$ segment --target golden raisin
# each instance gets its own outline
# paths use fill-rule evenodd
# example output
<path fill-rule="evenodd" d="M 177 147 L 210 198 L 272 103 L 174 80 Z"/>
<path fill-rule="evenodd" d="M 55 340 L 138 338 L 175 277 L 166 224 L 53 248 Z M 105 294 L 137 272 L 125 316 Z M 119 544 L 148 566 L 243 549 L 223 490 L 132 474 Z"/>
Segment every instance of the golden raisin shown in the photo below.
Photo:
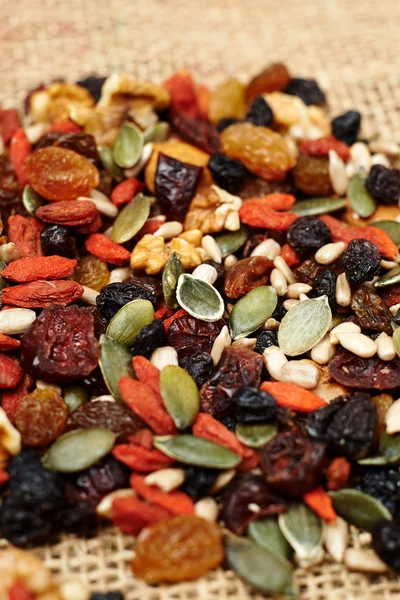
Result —
<path fill-rule="evenodd" d="M 288 171 L 294 164 L 294 160 L 291 154 L 288 144 L 282 136 L 268 128 L 256 126 L 250 123 L 243 122 L 231 125 L 222 132 L 221 137 L 223 152 L 232 158 L 240 160 L 250 171 L 265 179 L 283 179 Z"/>
<path fill-rule="evenodd" d="M 211 123 L 217 124 L 222 118 L 233 118 L 242 119 L 245 115 L 245 104 L 244 85 L 237 80 L 232 78 L 217 87 L 211 94 L 209 112 Z"/>
<path fill-rule="evenodd" d="M 293 174 L 295 182 L 298 188 L 306 194 L 312 196 L 327 196 L 333 194 L 333 190 L 330 179 L 329 172 L 329 160 L 324 157 L 312 157 L 301 153 L 293 170 Z"/>
<path fill-rule="evenodd" d="M 287 69 L 284 64 L 278 63 L 274 63 L 269 66 L 260 73 L 251 79 L 246 89 L 246 99 L 248 102 L 255 97 L 266 93 L 270 93 L 276 91 L 283 91 L 289 83 L 291 78 Z"/>
<path fill-rule="evenodd" d="M 132 569 L 135 576 L 150 583 L 173 582 L 185 581 L 198 578 L 210 570 L 220 565 L 224 557 L 221 530 L 217 524 L 195 516 L 179 516 L 164 519 L 141 532 L 136 541 L 135 548 L 135 554 L 132 564 Z"/>
<path fill-rule="evenodd" d="M 91 288 L 97 291 L 99 291 L 109 283 L 110 274 L 106 264 L 98 258 L 92 255 L 87 255 L 80 258 L 78 264 L 73 273 L 73 279 L 80 284 Z"/>
<path fill-rule="evenodd" d="M 393 399 L 391 395 L 384 393 L 378 395 L 371 398 L 376 408 L 377 421 L 374 434 L 373 442 L 373 446 L 377 447 L 381 435 L 386 428 L 386 414 L 393 402 Z"/>
<path fill-rule="evenodd" d="M 15 423 L 17 428 L 21 434 L 23 444 L 29 446 L 46 446 L 56 439 L 65 429 L 68 417 L 68 410 L 66 405 L 60 395 L 54 389 L 50 388 L 39 388 L 24 397 L 19 404 L 17 409 Z"/>
<path fill-rule="evenodd" d="M 50 146 L 38 150 L 28 157 L 26 165 L 27 179 L 35 191 L 48 200 L 72 200 L 80 196 L 89 196 L 91 191 L 100 184 L 100 177 L 97 168 L 85 157 L 69 149 L 54 146 Z"/>

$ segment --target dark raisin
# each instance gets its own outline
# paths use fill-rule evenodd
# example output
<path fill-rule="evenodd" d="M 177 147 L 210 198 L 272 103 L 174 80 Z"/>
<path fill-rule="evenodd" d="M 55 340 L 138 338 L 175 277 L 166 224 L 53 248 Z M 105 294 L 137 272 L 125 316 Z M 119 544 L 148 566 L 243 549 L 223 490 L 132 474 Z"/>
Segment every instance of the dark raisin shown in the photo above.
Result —
<path fill-rule="evenodd" d="M 350 284 L 358 284 L 372 280 L 379 271 L 380 267 L 381 254 L 375 244 L 364 238 L 350 240 L 346 250 L 342 256 L 342 262 L 346 272 L 346 276 Z"/>
<path fill-rule="evenodd" d="M 381 520 L 374 524 L 372 531 L 372 547 L 381 559 L 390 567 L 397 572 L 400 572 L 400 525 L 397 521 Z"/>
<path fill-rule="evenodd" d="M 329 371 L 333 379 L 342 385 L 360 389 L 379 389 L 377 390 L 393 389 L 400 386 L 400 358 L 396 358 L 390 361 L 384 361 L 374 356 L 368 359 L 359 357 L 342 348 L 338 348 L 334 356 L 329 363 Z"/>
<path fill-rule="evenodd" d="M 136 338 L 134 345 L 130 349 L 133 356 L 140 355 L 149 358 L 154 351 L 159 347 L 167 345 L 167 340 L 163 323 L 161 320 L 155 320 L 150 323 L 141 329 Z"/>
<path fill-rule="evenodd" d="M 277 192 L 280 193 L 295 193 L 295 187 L 292 178 L 289 173 L 284 180 L 265 180 L 255 177 L 246 180 L 238 195 L 243 199 L 262 197 L 268 194 Z"/>
<path fill-rule="evenodd" d="M 213 361 L 209 353 L 203 352 L 195 352 L 194 354 L 183 357 L 179 362 L 180 366 L 183 368 L 189 373 L 196 383 L 199 388 L 210 378 L 213 368 Z"/>
<path fill-rule="evenodd" d="M 290 82 L 284 91 L 288 94 L 294 95 L 300 97 L 306 105 L 324 105 L 326 100 L 325 96 L 315 80 L 299 78 L 292 78 Z"/>
<path fill-rule="evenodd" d="M 97 593 L 93 593 L 90 597 L 90 600 L 124 600 L 124 597 L 121 592 L 117 592 L 99 593 L 95 592 Z"/>
<path fill-rule="evenodd" d="M 134 283 L 126 282 L 115 282 L 107 285 L 103 287 L 96 299 L 97 307 L 103 316 L 109 321 L 118 311 L 122 307 L 129 302 L 136 299 L 144 299 L 150 301 L 156 308 L 156 299 L 154 295 L 143 287 Z"/>
<path fill-rule="evenodd" d="M 272 330 L 267 330 L 261 332 L 257 337 L 257 342 L 254 350 L 262 355 L 265 349 L 271 346 L 278 346 L 277 332 Z"/>
<path fill-rule="evenodd" d="M 397 204 L 400 197 L 400 171 L 397 169 L 391 169 L 381 165 L 373 165 L 369 173 L 365 183 L 367 189 L 374 199 L 380 202 L 388 204 Z"/>
<path fill-rule="evenodd" d="M 190 203 L 196 191 L 203 168 L 187 163 L 183 162 L 168 156 L 160 152 L 158 156 L 157 168 L 155 178 L 155 194 L 163 213 L 168 219 L 183 220 L 188 209 Z"/>
<path fill-rule="evenodd" d="M 273 267 L 273 262 L 266 257 L 258 256 L 253 256 L 239 261 L 228 270 L 225 281 L 224 290 L 227 297 L 234 299 L 239 298 L 252 289 L 266 284 L 269 275 Z"/>
<path fill-rule="evenodd" d="M 162 296 L 163 298 L 163 294 L 161 278 L 157 279 L 143 273 L 137 274 L 136 272 L 131 275 L 127 281 L 131 283 L 135 284 L 143 288 L 153 295 L 157 297 Z"/>
<path fill-rule="evenodd" d="M 58 225 L 48 225 L 41 233 L 41 243 L 44 255 L 47 256 L 57 255 L 73 259 L 77 257 L 76 239 L 72 234 L 69 228 Z"/>
<path fill-rule="evenodd" d="M 400 515 L 400 475 L 399 471 L 394 469 L 368 468 L 360 476 L 359 481 L 357 486 L 361 491 L 374 497 L 381 501 L 395 517 Z"/>
<path fill-rule="evenodd" d="M 106 386 L 99 366 L 89 374 L 81 379 L 81 383 L 88 393 L 89 397 L 96 397 L 109 394 L 108 388 Z"/>
<path fill-rule="evenodd" d="M 325 269 L 316 276 L 312 284 L 313 289 L 309 297 L 317 297 L 327 295 L 329 303 L 332 308 L 336 308 L 336 286 L 337 274 L 333 270 L 329 269 Z"/>
<path fill-rule="evenodd" d="M 246 167 L 238 160 L 228 157 L 218 152 L 211 156 L 207 165 L 216 184 L 230 193 L 235 194 L 239 191 L 246 177 L 248 177 L 249 173 Z"/>
<path fill-rule="evenodd" d="M 235 432 L 235 430 L 237 423 L 236 418 L 234 413 L 231 413 L 231 414 L 219 419 L 222 424 L 226 426 L 229 431 Z"/>
<path fill-rule="evenodd" d="M 287 242 L 301 257 L 305 257 L 307 254 L 314 253 L 321 247 L 331 241 L 331 233 L 326 224 L 317 217 L 309 216 L 296 219 L 287 231 Z"/>
<path fill-rule="evenodd" d="M 85 501 L 76 501 L 70 498 L 66 498 L 64 505 L 60 510 L 56 512 L 53 518 L 53 531 L 61 533 L 76 533 L 82 536 L 95 535 L 98 522 L 95 506 L 92 504 Z"/>
<path fill-rule="evenodd" d="M 9 494 L 4 501 L 0 509 L 0 531 L 2 536 L 15 546 L 23 548 L 28 548 L 38 546 L 46 543 L 52 530 L 52 525 L 47 516 L 40 513 L 15 501 L 13 497 Z"/>
<path fill-rule="evenodd" d="M 358 137 L 361 121 L 361 116 L 360 112 L 354 110 L 350 110 L 340 115 L 332 120 L 332 134 L 338 139 L 344 142 L 350 146 L 355 143 Z"/>
<path fill-rule="evenodd" d="M 354 394 L 337 398 L 325 407 L 310 413 L 307 424 L 307 431 L 309 436 L 328 445 L 329 449 L 338 454 L 356 459 L 363 457 L 371 445 L 377 420 L 375 405 L 367 393 L 355 392 Z"/>
<path fill-rule="evenodd" d="M 191 466 L 187 469 L 185 480 L 180 489 L 191 497 L 196 502 L 202 498 L 209 496 L 212 488 L 219 473 L 217 470 Z"/>
<path fill-rule="evenodd" d="M 171 125 L 184 140 L 200 148 L 210 154 L 218 151 L 220 147 L 220 137 L 218 132 L 209 122 L 198 119 L 189 118 L 179 113 L 172 108 L 169 112 L 169 118 Z"/>
<path fill-rule="evenodd" d="M 51 146 L 61 147 L 69 149 L 85 157 L 90 161 L 94 163 L 98 160 L 98 155 L 96 142 L 93 136 L 89 134 L 80 133 L 49 131 L 42 136 L 37 143 L 35 149 L 36 150 Z"/>
<path fill-rule="evenodd" d="M 102 401 L 88 402 L 83 404 L 77 408 L 70 414 L 67 426 L 67 430 L 71 430 L 79 428 L 104 428 L 112 431 L 116 434 L 118 443 L 126 441 L 127 437 L 135 433 L 144 427 L 143 423 L 126 405 L 114 402 Z"/>
<path fill-rule="evenodd" d="M 232 399 L 236 406 L 236 410 L 235 412 L 237 421 L 245 424 L 256 423 L 262 423 L 270 420 L 274 418 L 276 410 L 276 400 L 268 393 L 258 389 L 246 386 L 241 386 L 233 396 Z"/>
<path fill-rule="evenodd" d="M 101 314 L 97 307 L 93 306 L 87 306 L 83 307 L 85 311 L 90 313 L 93 317 L 94 323 L 94 330 L 96 337 L 99 337 L 106 332 L 108 326 L 108 322 Z"/>
<path fill-rule="evenodd" d="M 357 317 L 357 323 L 363 328 L 386 333 L 391 336 L 393 332 L 391 325 L 392 321 L 392 316 L 389 309 L 380 296 L 373 289 L 366 285 L 361 285 L 352 296 L 351 307 Z"/>
<path fill-rule="evenodd" d="M 97 103 L 100 98 L 101 94 L 101 90 L 104 83 L 107 77 L 101 77 L 94 75 L 90 75 L 84 79 L 77 81 L 77 85 L 85 88 L 92 96 Z"/>
<path fill-rule="evenodd" d="M 188 314 L 175 318 L 168 330 L 168 342 L 177 352 L 180 361 L 187 356 L 192 356 L 194 349 L 199 352 L 210 353 L 215 339 L 218 335 L 225 323 L 222 319 L 216 322 L 208 322 L 202 321 Z"/>
<path fill-rule="evenodd" d="M 294 271 L 294 275 L 297 282 L 305 283 L 312 286 L 317 275 L 323 272 L 324 268 L 323 266 L 316 262 L 314 258 L 311 258 L 306 260 L 297 267 Z"/>
<path fill-rule="evenodd" d="M 246 115 L 245 120 L 252 123 L 257 126 L 269 127 L 273 120 L 273 114 L 272 110 L 266 101 L 262 96 L 257 96 L 253 101 Z"/>
<path fill-rule="evenodd" d="M 284 303 L 284 299 L 282 297 L 278 297 L 278 302 L 276 307 L 273 313 L 271 318 L 272 318 L 280 322 L 283 318 L 287 312 L 283 304 Z"/>
<path fill-rule="evenodd" d="M 220 133 L 225 129 L 231 125 L 236 123 L 240 121 L 237 118 L 227 117 L 222 119 L 218 122 L 218 123 L 216 127 L 218 132 L 220 132 Z"/>

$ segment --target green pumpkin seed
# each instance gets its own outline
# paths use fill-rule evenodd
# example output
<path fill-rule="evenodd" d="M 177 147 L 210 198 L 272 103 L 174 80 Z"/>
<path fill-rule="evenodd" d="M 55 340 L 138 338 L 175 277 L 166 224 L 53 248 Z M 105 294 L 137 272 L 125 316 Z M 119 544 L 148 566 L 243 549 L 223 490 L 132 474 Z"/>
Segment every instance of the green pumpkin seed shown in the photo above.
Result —
<path fill-rule="evenodd" d="M 323 528 L 321 519 L 303 503 L 295 503 L 290 505 L 286 511 L 278 517 L 279 525 L 283 535 L 294 550 L 298 561 L 304 566 L 315 563 L 323 556 L 322 543 Z"/>
<path fill-rule="evenodd" d="M 272 552 L 276 555 L 289 559 L 292 554 L 292 549 L 282 533 L 276 518 L 268 517 L 268 518 L 252 521 L 248 527 L 248 534 L 253 541 L 260 546 Z"/>
<path fill-rule="evenodd" d="M 0 275 L 0 290 L 10 286 L 10 283 L 5 278 Z M 5 269 L 7 265 L 6 264 L 1 258 L 0 260 L 0 273 Z"/>
<path fill-rule="evenodd" d="M 117 341 L 104 334 L 100 336 L 100 355 L 99 364 L 103 377 L 105 383 L 109 391 L 118 402 L 123 402 L 118 386 L 119 379 L 124 376 L 134 378 L 134 373 L 132 365 L 132 355 L 126 347 Z"/>
<path fill-rule="evenodd" d="M 332 315 L 327 296 L 325 295 L 317 298 L 303 301 L 299 303 L 289 310 L 282 320 L 278 333 L 278 342 L 279 346 L 286 356 L 298 356 L 308 351 L 316 345 L 324 336 L 327 332 L 331 323 Z"/>
<path fill-rule="evenodd" d="M 75 385 L 71 386 L 63 388 L 63 399 L 68 408 L 69 413 L 73 412 L 77 408 L 88 401 L 88 396 L 87 392 L 84 387 Z"/>
<path fill-rule="evenodd" d="M 389 462 L 385 456 L 377 455 L 375 456 L 367 457 L 367 458 L 356 461 L 361 465 L 385 465 L 389 464 Z"/>
<path fill-rule="evenodd" d="M 370 195 L 365 186 L 365 178 L 360 173 L 356 173 L 351 179 L 348 186 L 347 195 L 350 204 L 353 210 L 362 218 L 368 218 L 374 213 L 377 207 L 377 204 L 374 198 Z"/>
<path fill-rule="evenodd" d="M 168 137 L 170 129 L 169 123 L 165 122 L 159 122 L 145 130 L 143 134 L 144 138 L 144 144 L 151 142 L 158 143 L 166 141 Z"/>
<path fill-rule="evenodd" d="M 160 390 L 163 401 L 166 408 L 178 429 L 185 429 L 193 423 L 199 412 L 200 401 L 198 388 L 192 377 L 183 368 L 173 365 L 168 365 L 162 371 L 160 377 Z"/>
<path fill-rule="evenodd" d="M 233 339 L 237 339 L 245 337 L 249 334 L 258 329 L 273 313 L 276 307 L 278 299 L 277 294 L 274 288 L 270 286 L 260 286 L 250 291 L 235 304 L 230 316 L 230 325 L 231 335 Z"/>
<path fill-rule="evenodd" d="M 110 452 L 114 445 L 116 437 L 115 433 L 107 429 L 95 428 L 90 429 L 77 429 L 62 435 L 54 442 L 42 459 L 45 467 L 58 472 L 69 473 L 78 472 L 88 468 L 96 463 Z"/>
<path fill-rule="evenodd" d="M 33 189 L 30 185 L 25 185 L 23 192 L 22 200 L 25 208 L 30 215 L 35 216 L 36 211 L 39 207 L 43 205 L 44 201 Z"/>
<path fill-rule="evenodd" d="M 241 462 L 241 457 L 230 450 L 211 441 L 191 435 L 185 435 L 175 436 L 155 436 L 153 439 L 154 446 L 166 455 L 182 463 L 197 466 L 220 469 L 228 469 L 233 468 Z"/>
<path fill-rule="evenodd" d="M 132 239 L 144 225 L 150 213 L 151 206 L 148 198 L 141 193 L 139 193 L 121 210 L 113 224 L 112 233 L 112 238 L 114 242 L 122 244 Z"/>
<path fill-rule="evenodd" d="M 154 314 L 154 309 L 152 305 L 148 300 L 136 299 L 123 306 L 114 316 L 109 323 L 106 333 L 108 336 L 128 347 L 132 346 L 135 340 L 137 335 L 142 328 L 153 320 Z"/>
<path fill-rule="evenodd" d="M 228 536 L 225 541 L 226 556 L 229 566 L 241 577 L 256 588 L 270 594 L 283 594 L 287 596 L 293 596 L 292 580 L 293 576 L 293 568 L 289 561 L 264 547 L 260 546 L 248 539 L 242 537 Z"/>
<path fill-rule="evenodd" d="M 181 261 L 180 256 L 177 252 L 173 252 L 166 263 L 162 276 L 162 288 L 165 302 L 168 308 L 173 309 L 177 308 L 178 305 L 176 297 L 176 290 L 179 277 L 185 272 Z"/>
<path fill-rule="evenodd" d="M 214 238 L 218 245 L 222 253 L 222 257 L 225 257 L 236 252 L 238 250 L 244 245 L 247 240 L 249 235 L 249 231 L 247 227 L 242 224 L 239 230 L 235 231 L 226 231 L 214 236 Z"/>
<path fill-rule="evenodd" d="M 394 243 L 395 245 L 400 246 L 400 223 L 396 221 L 392 220 L 381 220 L 383 221 L 378 221 L 371 223 L 371 225 L 384 231 L 387 233 Z"/>
<path fill-rule="evenodd" d="M 100 159 L 105 170 L 117 181 L 121 181 L 124 176 L 122 169 L 116 164 L 113 158 L 113 152 L 111 148 L 107 146 L 99 146 L 98 148 Z"/>
<path fill-rule="evenodd" d="M 394 330 L 393 337 L 393 343 L 397 354 L 400 358 L 400 327 L 398 327 Z"/>
<path fill-rule="evenodd" d="M 334 212 L 343 209 L 345 206 L 345 200 L 341 198 L 323 198 L 313 198 L 301 201 L 295 203 L 291 210 L 299 216 L 311 216 Z"/>
<path fill-rule="evenodd" d="M 204 281 L 187 274 L 183 274 L 179 276 L 176 292 L 176 295 L 179 305 L 187 311 L 191 315 L 201 320 L 209 322 L 214 322 L 222 318 L 224 310 L 224 303 L 222 298 L 218 291 L 211 285 Z"/>
<path fill-rule="evenodd" d="M 387 272 L 375 282 L 375 287 L 385 287 L 396 284 L 400 282 L 400 266 L 396 266 Z"/>
<path fill-rule="evenodd" d="M 400 460 L 400 433 L 389 435 L 385 430 L 380 437 L 379 444 L 379 448 L 380 452 L 386 459 L 388 463 L 398 463 Z"/>
<path fill-rule="evenodd" d="M 277 431 L 276 425 L 272 423 L 262 424 L 248 424 L 238 423 L 235 429 L 235 433 L 239 440 L 245 445 L 252 448 L 258 448 L 264 445 L 276 435 Z"/>
<path fill-rule="evenodd" d="M 392 516 L 388 509 L 377 499 L 360 491 L 353 489 L 343 489 L 333 492 L 328 492 L 332 500 L 335 511 L 345 520 L 350 524 L 370 532 L 375 522 L 380 519 L 386 519 L 391 520 Z"/>
<path fill-rule="evenodd" d="M 133 167 L 139 160 L 142 153 L 144 142 L 144 137 L 142 131 L 135 125 L 131 123 L 125 123 L 120 130 L 114 145 L 113 152 L 113 158 L 116 164 L 123 169 L 127 169 Z"/>

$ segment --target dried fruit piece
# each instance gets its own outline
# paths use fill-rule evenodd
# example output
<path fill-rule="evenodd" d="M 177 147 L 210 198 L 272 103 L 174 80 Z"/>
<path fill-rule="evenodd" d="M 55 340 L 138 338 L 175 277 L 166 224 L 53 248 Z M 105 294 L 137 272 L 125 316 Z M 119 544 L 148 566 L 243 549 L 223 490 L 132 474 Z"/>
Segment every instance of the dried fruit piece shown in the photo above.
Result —
<path fill-rule="evenodd" d="M 119 207 L 129 202 L 140 192 L 144 189 L 144 185 L 141 181 L 134 177 L 130 177 L 116 186 L 111 194 L 111 201 L 118 207 Z"/>
<path fill-rule="evenodd" d="M 4 351 L 3 352 L 15 350 L 20 347 L 20 341 L 5 334 L 1 333 L 0 334 L 0 351 Z"/>
<path fill-rule="evenodd" d="M 101 291 L 101 289 L 109 283 L 110 275 L 107 265 L 96 257 L 90 255 L 80 257 L 73 274 L 73 279 L 83 286 L 86 286 L 97 291 Z"/>
<path fill-rule="evenodd" d="M 28 282 L 40 279 L 61 279 L 70 276 L 77 264 L 77 261 L 58 256 L 44 257 L 36 256 L 34 257 L 27 257 L 16 260 L 9 264 L 6 268 L 2 270 L 2 276 L 13 281 L 20 282 Z"/>
<path fill-rule="evenodd" d="M 371 358 L 361 358 L 348 351 L 343 348 L 339 348 L 329 363 L 329 371 L 333 379 L 342 385 L 352 387 L 358 389 L 369 389 L 388 390 L 396 388 L 400 385 L 400 359 L 396 358 L 390 361 L 383 361 L 375 356 Z"/>
<path fill-rule="evenodd" d="M 0 109 L 0 134 L 2 138 L 5 145 L 9 143 L 16 130 L 19 129 L 21 124 L 18 110 L 14 109 Z"/>
<path fill-rule="evenodd" d="M 116 441 L 120 443 L 125 441 L 128 437 L 143 428 L 143 422 L 125 405 L 113 402 L 105 402 L 98 401 L 94 402 L 86 402 L 71 412 L 68 421 L 68 430 L 83 428 L 101 428 L 108 429 L 116 434 Z"/>
<path fill-rule="evenodd" d="M 61 200 L 59 202 L 39 207 L 36 212 L 37 217 L 46 222 L 58 225 L 73 227 L 77 227 L 90 226 L 95 223 L 99 215 L 95 204 L 90 200 L 82 200 L 78 202 L 65 201 Z"/>
<path fill-rule="evenodd" d="M 51 281 L 46 281 L 42 280 L 18 285 L 3 289 L 2 300 L 3 303 L 24 308 L 46 308 L 54 304 L 65 306 L 74 302 L 82 296 L 84 291 L 81 285 L 73 281 L 63 281 L 57 280 Z"/>
<path fill-rule="evenodd" d="M 248 102 L 253 98 L 261 95 L 265 93 L 270 93 L 276 91 L 284 91 L 291 79 L 288 71 L 285 65 L 281 63 L 273 63 L 251 79 L 246 88 L 246 99 Z"/>
<path fill-rule="evenodd" d="M 192 199 L 196 191 L 203 168 L 176 159 L 160 152 L 158 156 L 157 168 L 155 178 L 155 194 L 163 213 L 170 219 L 183 220 Z"/>
<path fill-rule="evenodd" d="M 22 380 L 17 387 L 10 390 L 11 391 L 6 390 L 2 392 L 2 402 L 1 407 L 2 407 L 11 423 L 14 424 L 15 422 L 15 417 L 18 406 L 21 401 L 29 392 L 29 390 L 33 383 L 33 380 L 31 376 L 25 373 Z"/>
<path fill-rule="evenodd" d="M 207 153 L 212 154 L 220 149 L 220 137 L 217 130 L 207 121 L 198 118 L 194 119 L 186 117 L 173 109 L 171 109 L 169 113 L 170 123 L 172 127 L 182 139 L 200 148 Z"/>
<path fill-rule="evenodd" d="M 112 518 L 113 524 L 126 534 L 136 536 L 140 533 L 141 530 L 155 524 L 160 521 L 170 517 L 170 512 L 158 506 L 149 504 L 140 500 L 134 496 L 124 498 L 120 497 L 115 498 L 112 504 Z"/>
<path fill-rule="evenodd" d="M 172 515 L 194 515 L 195 510 L 193 500 L 186 494 L 177 490 L 166 492 L 161 490 L 156 486 L 146 484 L 144 476 L 134 473 L 130 479 L 131 486 L 136 492 L 146 500 L 164 508 Z"/>
<path fill-rule="evenodd" d="M 342 262 L 346 272 L 346 278 L 350 284 L 359 284 L 366 281 L 370 281 L 379 273 L 381 256 L 377 246 L 368 240 L 360 238 L 356 239 L 350 241 L 346 250 L 342 256 Z"/>
<path fill-rule="evenodd" d="M 66 405 L 60 395 L 51 388 L 37 389 L 23 398 L 19 403 L 16 411 L 15 422 L 17 428 L 21 434 L 23 444 L 27 446 L 45 446 L 49 444 L 59 437 L 65 429 L 68 417 L 68 410 Z"/>
<path fill-rule="evenodd" d="M 381 559 L 388 565 L 398 573 L 400 569 L 398 549 L 399 541 L 399 527 L 398 523 L 388 520 L 383 519 L 374 523 L 372 530 L 372 547 Z"/>
<path fill-rule="evenodd" d="M 86 240 L 85 245 L 88 252 L 89 252 L 101 260 L 118 266 L 130 261 L 131 253 L 122 246 L 114 242 L 106 235 L 99 233 L 92 233 Z"/>
<path fill-rule="evenodd" d="M 10 145 L 10 159 L 14 170 L 17 175 L 18 181 L 21 186 L 27 185 L 29 178 L 29 173 L 28 160 L 32 151 L 32 147 L 23 129 L 17 129 L 12 137 Z"/>
<path fill-rule="evenodd" d="M 351 469 L 351 465 L 345 457 L 339 457 L 332 460 L 328 468 L 326 473 L 327 485 L 327 489 L 333 491 L 337 490 L 341 488 L 345 487 L 350 475 Z"/>
<path fill-rule="evenodd" d="M 182 69 L 172 74 L 168 79 L 164 81 L 162 85 L 167 89 L 171 96 L 172 107 L 183 115 L 194 118 L 200 116 L 198 101 L 196 90 L 196 84 L 190 72 Z"/>
<path fill-rule="evenodd" d="M 260 389 L 270 394 L 275 400 L 278 406 L 288 408 L 300 412 L 308 413 L 326 406 L 326 402 L 321 398 L 308 390 L 294 384 L 277 382 L 263 382 Z"/>
<path fill-rule="evenodd" d="M 265 257 L 256 256 L 243 259 L 239 261 L 229 269 L 226 275 L 224 287 L 225 294 L 230 298 L 235 299 L 242 297 L 248 292 L 259 286 L 264 286 L 267 282 L 268 276 L 273 268 L 273 262 Z"/>
<path fill-rule="evenodd" d="M 0 389 L 4 389 L 13 388 L 18 385 L 21 380 L 23 376 L 23 371 L 18 361 L 14 358 L 9 357 L 4 354 L 0 353 Z"/>
<path fill-rule="evenodd" d="M 313 157 L 300 153 L 292 172 L 296 186 L 307 195 L 312 196 L 328 196 L 333 194 L 333 190 L 329 174 L 329 160 L 324 157 Z"/>
<path fill-rule="evenodd" d="M 315 253 L 319 248 L 331 242 L 331 234 L 329 229 L 326 224 L 317 217 L 309 216 L 297 218 L 290 226 L 287 233 L 287 243 L 302 257 L 304 257 L 311 252 Z"/>
<path fill-rule="evenodd" d="M 262 228 L 266 228 L 278 231 L 286 231 L 297 218 L 297 215 L 289 211 L 280 213 L 272 208 L 262 199 L 250 199 L 244 201 L 239 213 L 242 222 L 252 227 Z"/>
<path fill-rule="evenodd" d="M 330 150 L 334 150 L 342 160 L 346 162 L 350 159 L 350 150 L 348 145 L 332 136 L 326 137 L 304 141 L 300 144 L 299 149 L 302 153 L 312 156 L 323 156 L 328 157 Z"/>
<path fill-rule="evenodd" d="M 367 285 L 361 285 L 352 296 L 351 307 L 357 317 L 358 324 L 363 328 L 383 332 L 392 336 L 392 316 L 387 306 L 378 294 Z M 368 261 L 368 256 L 364 256 L 364 260 Z"/>
<path fill-rule="evenodd" d="M 120 444 L 115 446 L 112 451 L 114 457 L 128 466 L 135 471 L 147 473 L 170 467 L 175 461 L 153 447 L 153 442 L 152 433 L 148 430 L 142 429 L 137 434 L 129 436 L 129 444 Z M 144 439 L 148 433 L 148 443 L 145 443 Z"/>
<path fill-rule="evenodd" d="M 245 105 L 244 86 L 237 79 L 231 78 L 218 86 L 216 89 L 211 92 L 210 99 L 209 114 L 210 120 L 213 124 L 217 124 L 222 118 L 231 118 L 242 119 L 245 114 Z"/>
<path fill-rule="evenodd" d="M 9 241 L 15 244 L 21 257 L 34 256 L 41 256 L 43 253 L 41 243 L 41 232 L 43 227 L 36 219 L 24 217 L 20 215 L 13 215 L 8 218 L 8 233 Z"/>
<path fill-rule="evenodd" d="M 357 140 L 361 122 L 361 115 L 359 111 L 351 110 L 340 115 L 332 120 L 332 132 L 335 137 L 349 145 L 354 144 Z"/>
<path fill-rule="evenodd" d="M 380 164 L 372 166 L 365 183 L 367 189 L 374 199 L 382 203 L 391 204 L 397 204 L 400 194 L 400 171 L 397 169 L 390 169 Z"/>
<path fill-rule="evenodd" d="M 325 96 L 315 80 L 311 79 L 297 78 L 291 78 L 290 82 L 286 88 L 285 93 L 300 97 L 306 105 L 323 105 L 325 102 Z"/>

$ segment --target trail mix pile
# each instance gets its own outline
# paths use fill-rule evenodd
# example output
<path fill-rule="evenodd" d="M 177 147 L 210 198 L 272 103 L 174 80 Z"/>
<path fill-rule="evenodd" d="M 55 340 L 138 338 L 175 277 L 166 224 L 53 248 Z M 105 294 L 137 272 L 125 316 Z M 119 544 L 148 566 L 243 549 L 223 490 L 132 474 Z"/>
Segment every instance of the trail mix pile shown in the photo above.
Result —
<path fill-rule="evenodd" d="M 400 147 L 359 139 L 361 114 L 353 109 L 330 120 L 325 109 L 325 96 L 315 81 L 291 77 L 284 64 L 271 65 L 245 85 L 233 78 L 213 90 L 196 83 L 188 71 L 177 72 L 161 85 L 114 74 L 107 79 L 92 77 L 74 84 L 58 81 L 35 89 L 26 97 L 24 118 L 15 109 L 0 110 L 0 130 L 4 148 L 0 158 L 0 285 L 1 293 L 0 330 L 0 483 L 1 487 L 0 532 L 13 545 L 26 548 L 53 542 L 61 532 L 91 533 L 108 520 L 134 538 L 133 574 L 153 584 L 194 579 L 223 564 L 256 587 L 271 594 L 291 594 L 294 564 L 309 568 L 328 556 L 352 569 L 382 573 L 390 568 L 400 572 L 400 401 L 397 397 L 400 386 L 400 171 L 394 168 Z"/>

